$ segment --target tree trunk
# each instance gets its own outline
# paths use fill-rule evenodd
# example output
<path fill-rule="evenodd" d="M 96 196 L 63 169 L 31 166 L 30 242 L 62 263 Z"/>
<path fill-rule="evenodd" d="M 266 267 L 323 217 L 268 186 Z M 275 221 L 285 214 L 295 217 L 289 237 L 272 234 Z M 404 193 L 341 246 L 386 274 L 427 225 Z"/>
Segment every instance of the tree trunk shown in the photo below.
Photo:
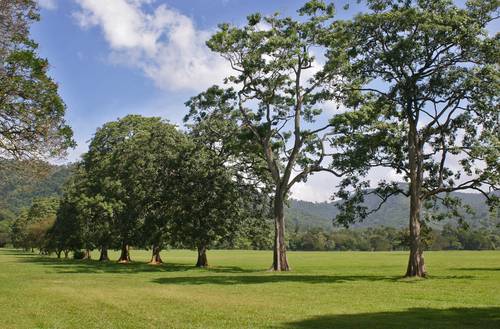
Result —
<path fill-rule="evenodd" d="M 131 261 L 130 256 L 129 249 L 129 245 L 124 241 L 123 243 L 122 241 L 121 253 L 120 257 L 118 260 L 119 263 L 127 263 Z"/>
<path fill-rule="evenodd" d="M 103 245 L 100 250 L 100 256 L 99 261 L 109 261 L 108 253 L 108 249 L 107 246 Z"/>
<path fill-rule="evenodd" d="M 285 232 L 284 204 L 284 200 L 279 191 L 275 196 L 274 203 L 275 230 L 274 248 L 273 257 L 273 264 L 271 270 L 276 271 L 289 271 L 290 269 L 288 262 L 286 253 Z"/>
<path fill-rule="evenodd" d="M 64 258 L 67 259 L 68 258 L 69 250 L 64 250 Z"/>
<path fill-rule="evenodd" d="M 62 258 L 61 257 L 62 250 L 57 250 L 56 253 L 58 259 Z"/>
<path fill-rule="evenodd" d="M 206 246 L 202 245 L 199 245 L 197 251 L 198 249 L 198 256 L 197 260 L 196 267 L 208 267 L 208 263 L 206 253 Z"/>
<path fill-rule="evenodd" d="M 420 216 L 421 214 L 421 200 L 422 172 L 422 153 L 423 151 L 418 139 L 416 125 L 411 124 L 409 134 L 409 156 L 410 178 L 410 213 L 409 220 L 410 242 L 410 252 L 407 270 L 405 276 L 408 277 L 425 277 L 426 275 L 421 238 L 420 234 L 421 230 Z"/>
<path fill-rule="evenodd" d="M 149 263 L 149 264 L 156 265 L 161 264 L 163 263 L 160 255 L 161 249 L 161 247 L 156 245 L 153 245 L 152 250 L 152 257 L 150 262 Z"/>
<path fill-rule="evenodd" d="M 90 249 L 86 249 L 84 253 L 84 255 L 82 259 L 85 260 L 91 260 L 91 253 Z"/>

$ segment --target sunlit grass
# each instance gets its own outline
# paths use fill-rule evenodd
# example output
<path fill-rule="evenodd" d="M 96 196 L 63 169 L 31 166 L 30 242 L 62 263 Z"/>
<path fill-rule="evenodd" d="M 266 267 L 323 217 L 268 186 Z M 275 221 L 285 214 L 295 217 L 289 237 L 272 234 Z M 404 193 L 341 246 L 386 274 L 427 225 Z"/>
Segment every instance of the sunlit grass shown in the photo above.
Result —
<path fill-rule="evenodd" d="M 112 262 L 102 264 L 96 261 L 59 260 L 8 249 L 0 249 L 0 328 L 349 328 L 500 328 L 500 251 L 466 252 L 426 252 L 426 259 L 431 277 L 424 280 L 402 279 L 408 254 L 401 252 L 292 252 L 288 255 L 294 271 L 287 273 L 266 272 L 271 260 L 271 251 L 208 251 L 210 269 L 194 268 L 195 252 L 182 250 L 165 251 L 162 255 L 166 264 L 159 266 L 146 265 L 150 256 L 148 251 L 131 251 L 134 263 L 125 265 Z M 114 260 L 118 253 L 110 253 Z"/>

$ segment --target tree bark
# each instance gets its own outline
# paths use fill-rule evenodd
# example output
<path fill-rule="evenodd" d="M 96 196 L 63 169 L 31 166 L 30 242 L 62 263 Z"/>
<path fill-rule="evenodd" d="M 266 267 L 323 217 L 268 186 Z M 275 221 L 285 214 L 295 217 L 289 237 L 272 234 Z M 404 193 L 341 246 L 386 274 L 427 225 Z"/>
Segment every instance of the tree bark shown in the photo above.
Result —
<path fill-rule="evenodd" d="M 109 261 L 108 250 L 107 246 L 103 245 L 102 247 L 101 245 L 99 261 Z"/>
<path fill-rule="evenodd" d="M 208 267 L 208 264 L 206 252 L 206 246 L 202 245 L 201 245 L 197 247 L 198 252 L 198 256 L 197 260 L 196 267 Z"/>
<path fill-rule="evenodd" d="M 129 245 L 124 241 L 122 242 L 120 258 L 118 260 L 119 263 L 126 263 L 131 262 L 129 250 Z"/>
<path fill-rule="evenodd" d="M 160 255 L 161 249 L 161 247 L 156 245 L 153 245 L 152 250 L 152 257 L 150 262 L 148 263 L 154 265 L 162 264 L 163 262 Z"/>
<path fill-rule="evenodd" d="M 410 178 L 410 214 L 409 218 L 410 244 L 410 252 L 407 270 L 405 276 L 408 277 L 426 277 L 426 271 L 424 262 L 423 251 L 420 232 L 421 232 L 421 224 L 420 220 L 421 212 L 421 204 L 422 168 L 422 155 L 423 151 L 418 139 L 417 129 L 415 124 L 410 124 L 409 135 L 409 156 Z"/>
<path fill-rule="evenodd" d="M 290 269 L 288 262 L 286 253 L 285 232 L 284 204 L 284 199 L 281 193 L 277 192 L 274 201 L 275 232 L 274 246 L 273 255 L 273 264 L 271 270 L 276 271 L 289 271 Z"/>
<path fill-rule="evenodd" d="M 91 260 L 91 253 L 90 249 L 86 249 L 84 253 L 84 255 L 82 259 L 85 260 Z"/>

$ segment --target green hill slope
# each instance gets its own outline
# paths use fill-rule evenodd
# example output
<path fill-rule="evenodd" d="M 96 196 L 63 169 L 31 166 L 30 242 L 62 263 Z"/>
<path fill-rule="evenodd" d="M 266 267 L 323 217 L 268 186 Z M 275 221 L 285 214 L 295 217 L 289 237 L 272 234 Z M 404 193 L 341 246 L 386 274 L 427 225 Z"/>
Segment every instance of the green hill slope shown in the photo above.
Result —
<path fill-rule="evenodd" d="M 12 219 L 22 208 L 30 206 L 34 198 L 47 197 L 61 195 L 63 183 L 67 180 L 71 173 L 71 166 L 63 165 L 63 166 L 44 164 L 42 172 L 34 172 L 33 168 L 26 166 L 19 166 L 12 162 L 3 161 L 0 165 L 0 221 Z"/>
<path fill-rule="evenodd" d="M 333 229 L 332 220 L 338 213 L 336 202 L 325 202 L 317 203 L 298 200 L 291 200 L 287 212 L 287 220 L 289 227 L 298 227 L 301 229 L 305 229 L 313 227 L 321 227 L 327 229 Z M 379 211 L 372 214 L 366 218 L 363 222 L 355 223 L 350 227 L 357 228 L 361 228 L 385 226 L 389 227 L 400 228 L 406 227 L 408 218 L 409 208 L 409 199 L 403 196 L 394 196 L 383 205 Z M 500 219 L 491 215 L 486 204 L 485 199 L 482 195 L 473 193 L 456 193 L 453 195 L 462 199 L 463 203 L 469 205 L 475 210 L 475 214 L 465 216 L 467 222 L 473 227 L 491 227 L 500 224 Z M 375 197 L 367 198 L 366 203 L 370 209 L 376 206 L 378 201 Z M 456 219 L 452 219 L 432 224 L 435 228 L 439 228 L 448 223 L 456 223 Z"/>

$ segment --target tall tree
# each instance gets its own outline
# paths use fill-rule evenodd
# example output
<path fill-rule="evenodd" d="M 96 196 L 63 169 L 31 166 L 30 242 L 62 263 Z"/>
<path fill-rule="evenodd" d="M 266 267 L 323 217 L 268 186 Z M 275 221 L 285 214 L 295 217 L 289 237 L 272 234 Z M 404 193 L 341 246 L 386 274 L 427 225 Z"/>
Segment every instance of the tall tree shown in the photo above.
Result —
<path fill-rule="evenodd" d="M 322 1 L 314 0 L 307 3 L 298 13 L 304 18 L 300 21 L 276 15 L 264 18 L 259 14 L 249 15 L 247 25 L 243 27 L 235 27 L 228 24 L 220 24 L 218 32 L 206 43 L 210 48 L 227 59 L 235 74 L 226 79 L 235 87 L 224 90 L 215 86 L 188 102 L 191 108 L 190 116 L 202 121 L 214 113 L 222 113 L 239 127 L 240 137 L 235 144 L 227 143 L 227 147 L 234 147 L 240 152 L 246 150 L 241 146 L 250 145 L 248 151 L 258 155 L 259 161 L 248 162 L 249 165 L 265 166 L 268 176 L 274 202 L 275 233 L 273 262 L 272 269 L 276 271 L 286 271 L 290 269 L 286 254 L 284 205 L 292 186 L 298 182 L 305 181 L 311 173 L 325 171 L 338 174 L 324 165 L 325 150 L 323 145 L 330 126 L 328 122 L 320 119 L 322 103 L 331 98 L 332 74 L 324 72 L 314 56 L 312 51 L 318 51 L 317 47 L 323 34 L 332 20 L 334 10 L 333 5 L 327 5 Z"/>
<path fill-rule="evenodd" d="M 66 108 L 64 103 L 58 93 L 58 86 L 49 76 L 47 72 L 49 67 L 48 61 L 38 56 L 36 43 L 30 39 L 29 32 L 30 24 L 39 19 L 36 2 L 32 0 L 0 0 L 0 158 L 43 158 L 64 155 L 66 148 L 74 146 L 71 128 L 65 123 L 64 116 Z"/>
<path fill-rule="evenodd" d="M 468 1 L 464 7 L 458 7 L 449 0 L 402 1 L 396 0 L 366 0 L 370 12 L 358 15 L 350 21 L 338 22 L 334 25 L 329 53 L 333 63 L 340 56 L 348 57 L 350 63 L 343 72 L 346 82 L 346 104 L 356 109 L 335 117 L 332 121 L 336 132 L 333 145 L 344 153 L 335 158 L 336 168 L 352 172 L 343 182 L 338 196 L 344 199 L 337 221 L 347 224 L 359 217 L 363 218 L 376 209 L 367 209 L 362 203 L 366 193 L 378 194 L 382 203 L 392 195 L 401 194 L 410 198 L 409 229 L 410 253 L 406 275 L 422 277 L 426 275 L 421 234 L 422 227 L 428 220 L 459 215 L 459 200 L 450 196 L 451 192 L 469 189 L 480 192 L 493 204 L 497 199 L 492 192 L 499 188 L 500 157 L 499 98 L 500 84 L 498 66 L 500 58 L 500 45 L 498 35 L 491 37 L 485 27 L 498 16 L 498 1 Z M 392 169 L 410 184 L 400 184 L 387 178 L 378 182 L 377 188 L 368 191 L 369 182 L 364 178 L 375 167 Z M 424 214 L 423 207 L 434 207 L 438 200 L 450 210 L 444 213 L 435 209 Z"/>

